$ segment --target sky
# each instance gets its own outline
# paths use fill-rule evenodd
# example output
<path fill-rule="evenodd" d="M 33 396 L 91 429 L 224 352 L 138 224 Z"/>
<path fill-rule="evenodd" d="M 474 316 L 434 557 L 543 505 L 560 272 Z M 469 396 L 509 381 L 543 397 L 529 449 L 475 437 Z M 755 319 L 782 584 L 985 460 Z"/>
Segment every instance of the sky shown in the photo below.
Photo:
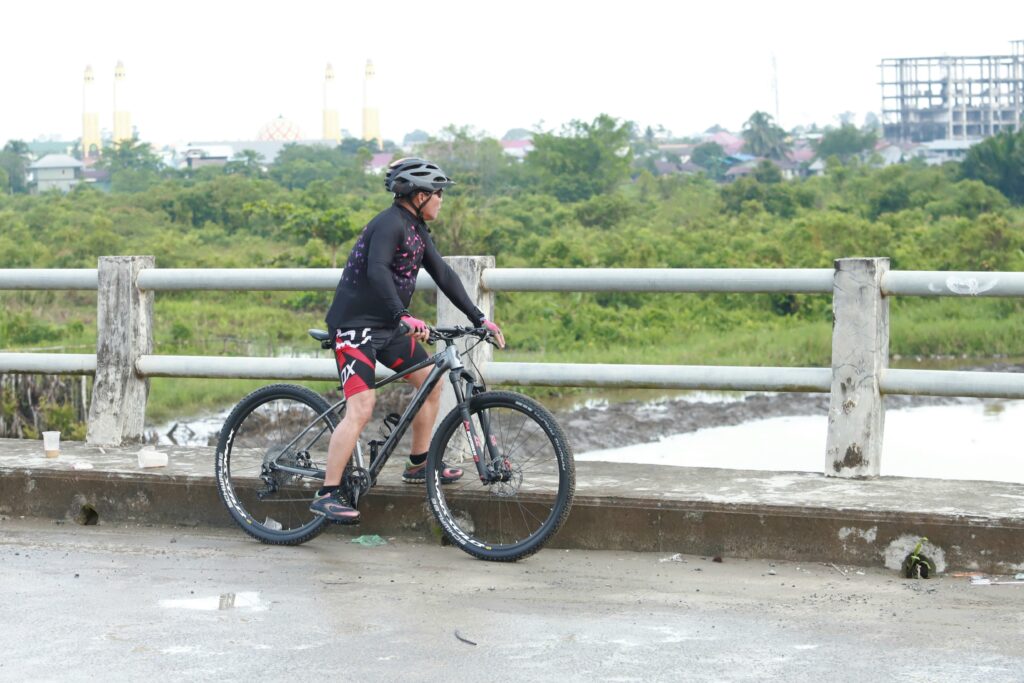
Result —
<path fill-rule="evenodd" d="M 281 115 L 297 123 L 306 138 L 320 138 L 325 66 L 332 63 L 336 73 L 341 127 L 360 136 L 363 76 L 367 59 L 376 67 L 376 93 L 383 136 L 398 142 L 416 128 L 435 134 L 450 123 L 501 138 L 511 127 L 556 131 L 572 119 L 588 121 L 603 113 L 685 137 L 717 124 L 736 131 L 756 109 L 771 113 L 783 127 L 836 124 L 840 113 L 853 111 L 859 124 L 867 112 L 880 110 L 879 68 L 882 58 L 1011 53 L 1010 41 L 1024 39 L 1024 1 L 994 0 L 981 5 L 943 0 L 720 2 L 528 0 L 501 3 L 478 0 L 351 2 L 310 0 L 229 2 L 184 0 L 172 2 L 55 1 L 4 3 L 0 10 L 0 139 L 73 138 L 81 136 L 82 80 L 86 64 L 94 67 L 101 128 L 112 129 L 113 71 L 118 59 L 125 63 L 132 121 L 143 140 L 159 145 L 199 141 L 254 139 L 262 125 Z"/>

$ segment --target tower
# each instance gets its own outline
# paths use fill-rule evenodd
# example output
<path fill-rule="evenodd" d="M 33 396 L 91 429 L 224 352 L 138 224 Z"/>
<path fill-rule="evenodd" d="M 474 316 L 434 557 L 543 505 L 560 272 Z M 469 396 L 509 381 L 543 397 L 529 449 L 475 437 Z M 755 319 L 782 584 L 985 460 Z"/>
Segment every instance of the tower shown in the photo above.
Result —
<path fill-rule="evenodd" d="M 102 145 L 100 136 L 99 119 L 96 103 L 94 71 L 89 64 L 84 71 L 83 98 L 83 109 L 81 147 L 82 160 L 99 156 Z"/>
<path fill-rule="evenodd" d="M 122 62 L 118 61 L 115 68 L 114 83 L 114 118 L 113 143 L 132 139 L 133 135 L 128 103 L 125 68 Z"/>
<path fill-rule="evenodd" d="M 322 139 L 340 142 L 340 129 L 338 112 L 335 76 L 332 66 L 329 62 L 326 67 L 323 90 L 323 126 Z"/>
<path fill-rule="evenodd" d="M 363 130 L 362 139 L 367 141 L 375 139 L 378 149 L 382 146 L 382 141 L 379 122 L 379 115 L 376 102 L 374 78 L 375 80 L 375 70 L 371 60 L 367 60 L 365 74 L 363 96 Z"/>

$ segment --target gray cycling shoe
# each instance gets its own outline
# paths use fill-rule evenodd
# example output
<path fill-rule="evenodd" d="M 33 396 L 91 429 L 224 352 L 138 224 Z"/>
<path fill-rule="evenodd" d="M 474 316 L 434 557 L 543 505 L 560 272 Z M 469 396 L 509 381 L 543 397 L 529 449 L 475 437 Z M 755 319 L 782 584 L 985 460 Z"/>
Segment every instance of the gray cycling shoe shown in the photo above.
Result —
<path fill-rule="evenodd" d="M 339 490 L 333 492 L 315 496 L 310 506 L 310 511 L 325 518 L 329 521 L 340 524 L 350 525 L 359 524 L 360 520 L 360 512 L 354 508 L 350 506 Z"/>

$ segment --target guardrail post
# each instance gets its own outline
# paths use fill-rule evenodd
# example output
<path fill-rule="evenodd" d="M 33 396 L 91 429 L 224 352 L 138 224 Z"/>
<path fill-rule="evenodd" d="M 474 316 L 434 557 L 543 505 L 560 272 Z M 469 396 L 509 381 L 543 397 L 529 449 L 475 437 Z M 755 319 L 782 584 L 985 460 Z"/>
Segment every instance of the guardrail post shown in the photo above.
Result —
<path fill-rule="evenodd" d="M 889 301 L 882 296 L 881 280 L 889 268 L 889 258 L 847 258 L 835 260 L 833 306 L 832 378 L 825 466 L 825 475 L 852 478 L 878 477 L 880 470 L 880 462 L 883 439 L 884 410 L 880 386 L 881 375 L 888 365 L 889 333 Z"/>
<path fill-rule="evenodd" d="M 495 267 L 495 256 L 453 256 L 444 259 L 454 270 L 462 282 L 470 298 L 489 319 L 493 319 L 494 293 L 483 288 L 482 275 L 485 269 Z M 438 288 L 437 297 L 437 316 L 438 326 L 471 325 L 464 313 L 453 305 Z M 481 344 L 468 354 L 463 354 L 463 361 L 471 369 L 475 366 L 481 368 L 492 359 L 492 346 L 488 344 Z M 447 388 L 443 390 L 438 422 L 455 406 L 454 395 L 446 379 L 444 383 Z"/>
<path fill-rule="evenodd" d="M 102 445 L 120 445 L 126 442 L 140 441 L 143 436 L 149 381 L 136 373 L 136 362 L 140 355 L 151 354 L 153 349 L 153 291 L 143 292 L 136 287 L 137 276 L 142 269 L 155 267 L 154 256 L 110 256 L 99 258 L 97 304 L 97 361 L 92 400 L 89 411 L 87 443 Z"/>

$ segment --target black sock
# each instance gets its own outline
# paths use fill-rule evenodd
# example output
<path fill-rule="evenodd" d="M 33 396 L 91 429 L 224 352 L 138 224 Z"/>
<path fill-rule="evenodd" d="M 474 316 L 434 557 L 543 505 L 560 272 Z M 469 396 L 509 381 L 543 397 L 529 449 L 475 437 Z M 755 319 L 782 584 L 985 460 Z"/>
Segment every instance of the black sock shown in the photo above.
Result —
<path fill-rule="evenodd" d="M 419 465 L 424 463 L 428 454 L 425 452 L 420 454 L 412 454 L 408 457 L 412 465 Z"/>
<path fill-rule="evenodd" d="M 340 488 L 340 485 L 335 485 L 331 486 L 324 486 L 319 489 L 315 495 L 320 496 L 327 494 L 332 493 Z"/>

